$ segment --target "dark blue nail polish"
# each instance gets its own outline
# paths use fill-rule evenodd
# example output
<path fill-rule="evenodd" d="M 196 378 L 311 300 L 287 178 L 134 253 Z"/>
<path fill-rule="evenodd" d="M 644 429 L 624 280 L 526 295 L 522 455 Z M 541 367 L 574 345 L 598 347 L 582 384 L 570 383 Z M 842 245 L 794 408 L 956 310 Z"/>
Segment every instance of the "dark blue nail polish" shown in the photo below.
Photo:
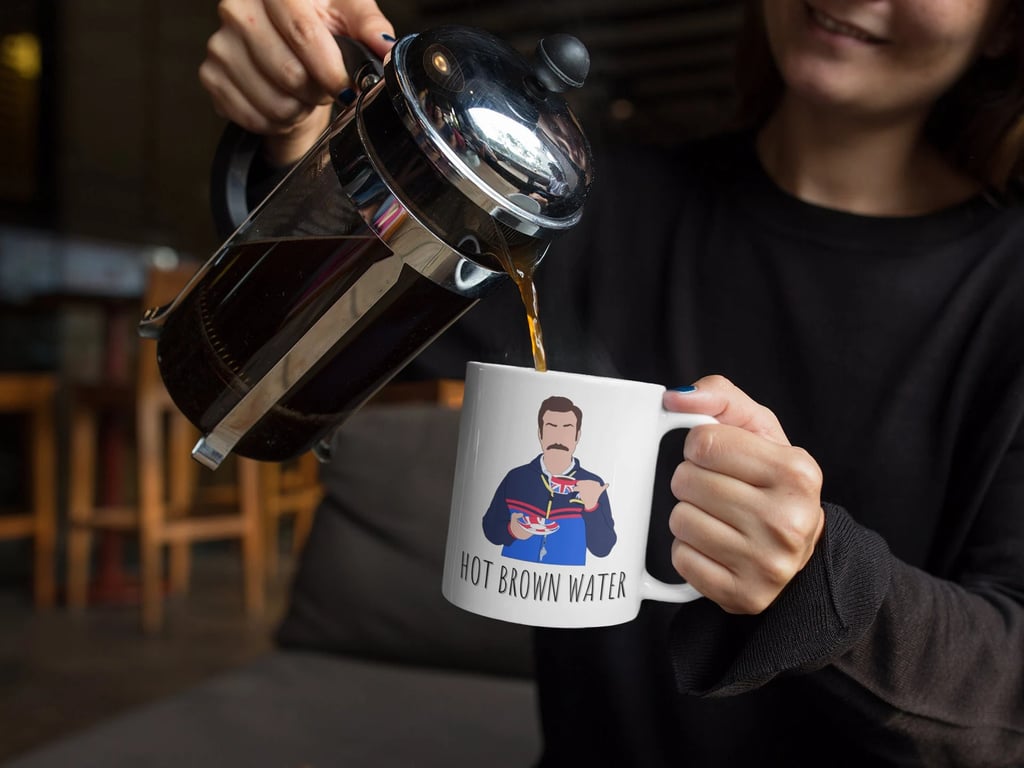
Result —
<path fill-rule="evenodd" d="M 383 39 L 387 42 L 396 42 L 396 38 L 389 34 L 386 33 L 382 34 L 382 39 Z"/>
<path fill-rule="evenodd" d="M 346 88 L 338 94 L 338 101 L 344 106 L 349 106 L 356 100 L 357 94 L 352 88 Z"/>
<path fill-rule="evenodd" d="M 687 394 L 695 392 L 697 389 L 697 387 L 693 385 L 686 385 L 682 386 L 671 388 L 671 391 L 682 394 Z"/>

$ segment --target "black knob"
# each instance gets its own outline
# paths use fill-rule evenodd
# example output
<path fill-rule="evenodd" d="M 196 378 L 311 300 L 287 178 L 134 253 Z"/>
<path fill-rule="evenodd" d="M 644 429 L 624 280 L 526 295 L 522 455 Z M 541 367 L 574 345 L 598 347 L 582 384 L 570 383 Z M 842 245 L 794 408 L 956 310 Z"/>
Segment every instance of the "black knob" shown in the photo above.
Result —
<path fill-rule="evenodd" d="M 569 88 L 577 88 L 583 85 L 590 68 L 589 52 L 580 40 L 568 34 L 557 34 L 540 40 L 535 51 L 534 74 L 547 90 L 557 93 L 563 92 Z"/>

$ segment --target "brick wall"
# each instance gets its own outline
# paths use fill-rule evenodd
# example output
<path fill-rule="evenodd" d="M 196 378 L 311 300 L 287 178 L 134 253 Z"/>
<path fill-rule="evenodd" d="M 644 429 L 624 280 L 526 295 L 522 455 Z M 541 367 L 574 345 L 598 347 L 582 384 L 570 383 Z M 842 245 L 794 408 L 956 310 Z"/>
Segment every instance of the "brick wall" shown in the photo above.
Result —
<path fill-rule="evenodd" d="M 58 92 L 57 167 L 60 229 L 66 233 L 166 245 L 202 255 L 215 245 L 208 211 L 207 182 L 209 165 L 221 126 L 197 80 L 197 69 L 204 55 L 206 38 L 216 25 L 215 4 L 207 0 L 91 0 L 62 3 L 58 32 Z"/>

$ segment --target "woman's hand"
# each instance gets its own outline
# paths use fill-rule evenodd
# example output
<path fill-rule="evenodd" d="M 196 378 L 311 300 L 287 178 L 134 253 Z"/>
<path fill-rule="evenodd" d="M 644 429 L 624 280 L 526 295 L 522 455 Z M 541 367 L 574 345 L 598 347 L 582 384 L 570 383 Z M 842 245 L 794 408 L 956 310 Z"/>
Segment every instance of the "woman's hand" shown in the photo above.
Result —
<path fill-rule="evenodd" d="M 721 423 L 696 427 L 687 435 L 683 460 L 673 475 L 671 488 L 678 501 L 671 514 L 670 527 L 674 537 L 672 556 L 674 569 L 699 591 L 731 614 L 756 614 L 764 611 L 807 563 L 825 526 L 820 497 L 823 474 L 814 459 L 803 449 L 791 446 L 774 414 L 751 399 L 728 380 L 718 375 L 701 379 L 693 393 L 667 392 L 665 398 L 666 409 L 711 415 Z"/>
<path fill-rule="evenodd" d="M 199 68 L 199 80 L 211 96 L 216 113 L 249 131 L 266 136 L 265 149 L 268 162 L 284 166 L 298 159 L 328 124 L 332 100 L 350 83 L 334 35 L 343 34 L 359 40 L 382 58 L 392 44 L 393 28 L 373 0 L 221 0 L 218 7 L 221 25 L 208 40 L 206 57 Z"/>

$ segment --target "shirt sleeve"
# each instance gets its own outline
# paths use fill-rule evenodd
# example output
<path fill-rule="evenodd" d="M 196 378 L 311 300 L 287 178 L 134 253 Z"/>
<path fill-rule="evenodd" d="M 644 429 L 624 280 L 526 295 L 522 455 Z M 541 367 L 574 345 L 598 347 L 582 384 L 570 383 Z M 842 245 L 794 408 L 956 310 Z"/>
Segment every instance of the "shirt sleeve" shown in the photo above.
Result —
<path fill-rule="evenodd" d="M 596 508 L 582 513 L 585 525 L 587 548 L 595 556 L 604 557 L 611 551 L 617 540 L 611 507 L 607 492 L 602 492 Z M 593 477 L 598 483 L 603 483 L 600 477 Z"/>
<path fill-rule="evenodd" d="M 508 496 L 507 486 L 510 478 L 506 476 L 497 488 L 490 504 L 483 517 L 482 523 L 485 536 L 492 544 L 505 545 L 512 543 L 515 539 L 509 530 L 511 514 L 506 500 Z"/>
<path fill-rule="evenodd" d="M 940 579 L 895 558 L 879 535 L 857 524 L 842 507 L 826 505 L 826 530 L 813 557 L 768 610 L 758 617 L 730 616 L 706 599 L 681 607 L 672 626 L 672 652 L 678 687 L 683 693 L 712 697 L 736 695 L 763 685 L 781 675 L 804 674 L 808 683 L 827 690 L 835 704 L 851 713 L 846 722 L 866 728 L 863 743 L 888 760 L 904 755 L 933 756 L 942 764 L 1012 765 L 1024 759 L 1024 603 L 1020 581 L 966 575 L 958 581 Z M 1024 549 L 1017 545 L 1014 564 L 1006 569 L 1006 540 L 996 546 L 999 562 L 990 562 L 989 574 L 1002 570 L 1007 577 L 1019 568 Z M 1020 515 L 1004 514 L 996 519 L 1016 519 L 1011 541 L 1021 546 Z"/>

